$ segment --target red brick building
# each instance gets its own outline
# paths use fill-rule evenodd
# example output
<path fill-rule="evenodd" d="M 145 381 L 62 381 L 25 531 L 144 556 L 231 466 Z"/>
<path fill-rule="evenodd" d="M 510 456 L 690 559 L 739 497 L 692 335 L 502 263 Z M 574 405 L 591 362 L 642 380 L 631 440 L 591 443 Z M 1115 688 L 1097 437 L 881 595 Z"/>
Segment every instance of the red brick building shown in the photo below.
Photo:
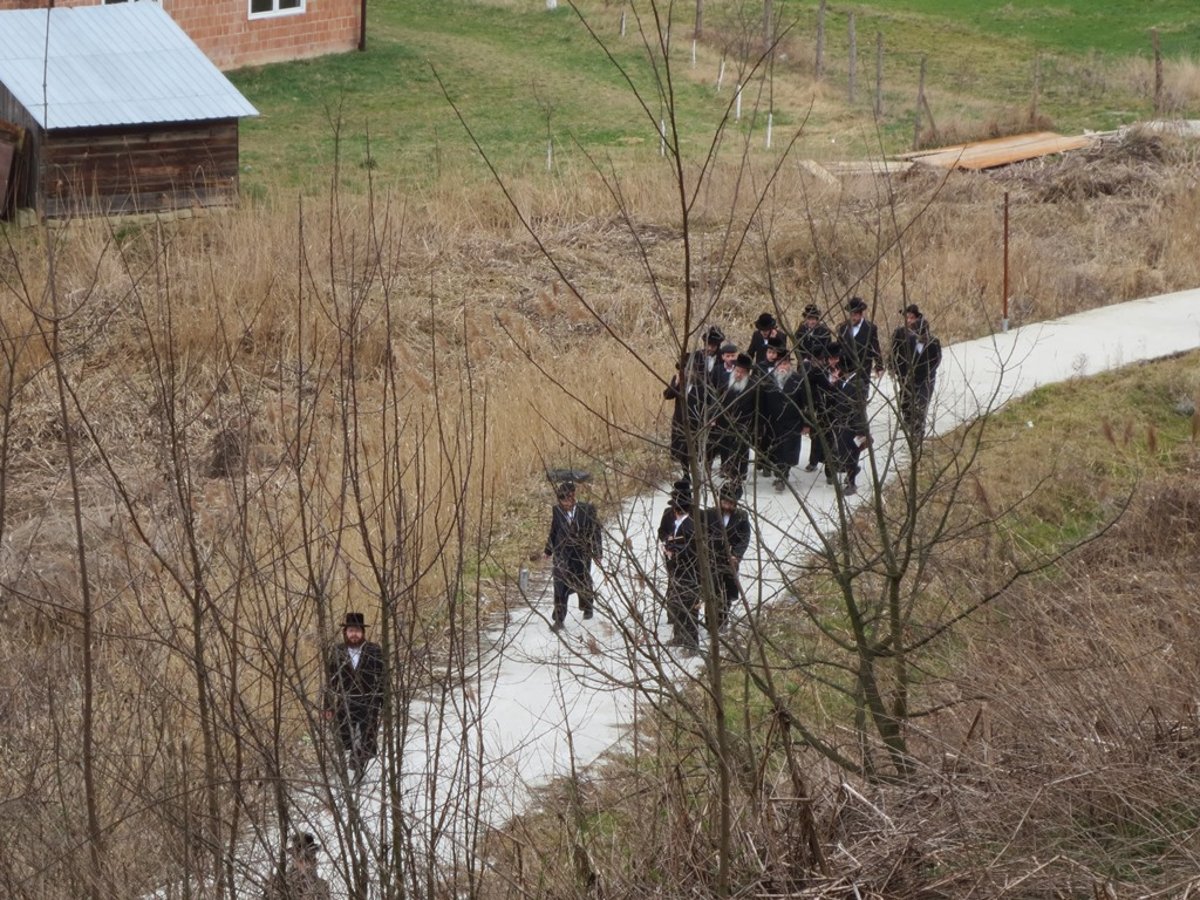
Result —
<path fill-rule="evenodd" d="M 129 2 L 152 2 L 162 6 L 219 68 L 224 69 L 342 52 L 358 48 L 364 36 L 365 0 L 57 0 L 55 7 L 95 6 Z M 0 10 L 46 8 L 49 0 L 0 0 Z"/>

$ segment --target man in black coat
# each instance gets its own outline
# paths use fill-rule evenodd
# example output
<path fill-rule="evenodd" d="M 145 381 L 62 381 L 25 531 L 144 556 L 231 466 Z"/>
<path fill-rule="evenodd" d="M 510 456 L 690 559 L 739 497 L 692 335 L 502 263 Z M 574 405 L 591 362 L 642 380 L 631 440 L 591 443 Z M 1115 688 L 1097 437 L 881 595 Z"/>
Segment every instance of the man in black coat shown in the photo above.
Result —
<path fill-rule="evenodd" d="M 838 340 L 842 353 L 841 363 L 844 371 L 861 374 L 863 383 L 869 385 L 869 380 L 872 375 L 880 375 L 883 371 L 883 361 L 877 327 L 866 318 L 867 304 L 861 297 L 853 297 L 846 306 L 850 318 L 839 329 Z"/>
<path fill-rule="evenodd" d="M 705 332 L 705 344 L 703 348 L 693 351 L 690 358 L 696 370 L 702 376 L 702 380 L 697 382 L 697 386 L 717 383 L 721 378 L 722 360 L 721 349 L 725 342 L 724 332 L 718 326 L 712 326 Z"/>
<path fill-rule="evenodd" d="M 825 464 L 827 479 L 831 484 L 834 480 L 831 460 L 833 436 L 829 421 L 831 401 L 834 385 L 830 375 L 830 360 L 840 358 L 840 348 L 835 342 L 825 345 L 820 356 L 815 356 L 804 363 L 804 410 L 806 422 L 810 435 L 810 451 L 805 472 L 815 472 L 820 465 Z"/>
<path fill-rule="evenodd" d="M 678 370 L 662 393 L 664 398 L 673 401 L 670 447 L 671 456 L 681 466 L 684 477 L 688 476 L 690 469 L 689 438 L 693 449 L 701 444 L 700 430 L 703 420 L 703 411 L 706 404 L 704 382 L 705 377 L 702 359 L 698 367 L 696 356 L 686 354 L 682 357 Z"/>
<path fill-rule="evenodd" d="M 755 330 L 751 335 L 747 352 L 753 361 L 755 365 L 762 366 L 766 361 L 766 350 L 771 339 L 782 336 L 778 328 L 775 317 L 769 312 L 763 312 L 754 323 Z"/>
<path fill-rule="evenodd" d="M 832 454 L 832 460 L 826 459 L 827 482 L 836 483 L 836 473 L 842 473 L 847 477 L 842 490 L 847 496 L 857 493 L 856 477 L 860 470 L 858 462 L 861 452 L 870 442 L 869 425 L 866 413 L 868 384 L 867 377 L 857 371 L 843 369 L 839 360 L 831 350 L 830 367 L 830 388 L 827 413 L 830 431 L 828 448 Z"/>
<path fill-rule="evenodd" d="M 590 571 L 592 560 L 599 566 L 602 560 L 602 531 L 595 507 L 591 503 L 577 502 L 574 482 L 564 481 L 556 489 L 556 504 L 552 510 L 551 524 L 543 555 L 553 559 L 554 604 L 551 631 L 561 630 L 565 618 L 569 594 L 576 593 L 585 620 L 594 616 L 594 590 Z"/>
<path fill-rule="evenodd" d="M 890 364 L 897 387 L 902 425 L 912 447 L 918 447 L 924 436 L 928 409 L 935 386 L 936 374 L 941 361 L 941 346 L 937 338 L 932 335 L 928 322 L 917 305 L 911 304 L 904 310 L 905 325 L 896 329 L 892 337 Z"/>
<path fill-rule="evenodd" d="M 698 618 L 701 593 L 700 589 L 696 523 L 691 514 L 692 504 L 690 494 L 676 491 L 671 495 L 670 508 L 672 515 L 670 526 L 662 530 L 661 542 L 668 578 L 666 597 L 666 610 L 673 634 L 667 645 L 678 645 L 689 651 L 699 650 L 699 633 Z"/>
<path fill-rule="evenodd" d="M 770 376 L 764 379 L 763 404 L 770 422 L 771 443 L 766 455 L 770 472 L 774 478 L 774 489 L 781 493 L 786 487 L 791 468 L 799 463 L 803 433 L 812 430 L 805 412 L 809 401 L 809 389 L 805 377 L 794 369 L 790 352 L 784 348 Z"/>
<path fill-rule="evenodd" d="M 817 360 L 823 365 L 828 346 L 834 342 L 831 330 L 821 320 L 820 310 L 814 303 L 804 307 L 804 319 L 796 334 L 795 349 L 800 366 Z"/>
<path fill-rule="evenodd" d="M 758 431 L 759 407 L 759 385 L 755 376 L 755 368 L 750 356 L 739 353 L 733 371 L 733 376 L 719 398 L 710 441 L 716 446 L 712 455 L 721 457 L 721 473 L 725 480 L 740 483 L 745 479 L 748 470 L 749 448 Z"/>
<path fill-rule="evenodd" d="M 342 626 L 343 642 L 334 646 L 327 660 L 324 711 L 325 718 L 334 722 L 337 736 L 343 753 L 348 754 L 348 767 L 356 782 L 360 779 L 368 762 L 377 752 L 377 737 L 386 686 L 386 670 L 381 646 L 365 639 L 366 626 L 362 612 L 347 612 Z"/>
<path fill-rule="evenodd" d="M 751 537 L 751 526 L 748 514 L 737 505 L 741 490 L 731 484 L 723 484 L 719 490 L 717 507 L 705 510 L 703 520 L 709 543 L 709 560 L 712 570 L 714 588 L 719 592 L 718 607 L 715 611 L 715 623 L 718 629 L 723 629 L 733 606 L 740 594 L 738 568 L 748 549 Z"/>

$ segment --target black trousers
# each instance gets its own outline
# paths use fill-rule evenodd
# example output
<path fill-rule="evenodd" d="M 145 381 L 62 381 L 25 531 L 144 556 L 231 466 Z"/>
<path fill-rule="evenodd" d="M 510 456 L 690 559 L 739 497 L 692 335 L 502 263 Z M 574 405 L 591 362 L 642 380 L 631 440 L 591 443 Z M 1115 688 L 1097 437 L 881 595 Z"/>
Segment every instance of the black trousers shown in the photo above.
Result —
<path fill-rule="evenodd" d="M 589 559 L 580 560 L 571 558 L 555 563 L 553 571 L 554 601 L 553 620 L 560 623 L 565 620 L 568 598 L 572 593 L 577 594 L 580 609 L 589 614 L 594 608 L 594 590 L 591 574 L 591 563 Z"/>
<path fill-rule="evenodd" d="M 900 411 L 903 427 L 912 444 L 919 444 L 924 435 L 929 404 L 930 404 L 935 382 L 931 380 L 924 382 L 915 382 L 904 384 L 900 391 Z"/>
<path fill-rule="evenodd" d="M 687 580 L 672 577 L 668 585 L 666 600 L 666 609 L 669 622 L 672 628 L 673 640 L 688 647 L 695 648 L 699 647 L 699 612 L 700 592 L 698 583 L 691 579 Z"/>
<path fill-rule="evenodd" d="M 736 570 L 730 570 L 722 568 L 714 572 L 713 584 L 717 595 L 716 623 L 718 628 L 723 627 L 740 595 L 739 582 Z"/>
<path fill-rule="evenodd" d="M 337 735 L 342 751 L 349 754 L 353 763 L 360 764 L 377 755 L 377 739 L 380 717 L 379 712 L 368 707 L 356 707 L 347 711 L 343 710 L 338 712 L 335 722 Z"/>

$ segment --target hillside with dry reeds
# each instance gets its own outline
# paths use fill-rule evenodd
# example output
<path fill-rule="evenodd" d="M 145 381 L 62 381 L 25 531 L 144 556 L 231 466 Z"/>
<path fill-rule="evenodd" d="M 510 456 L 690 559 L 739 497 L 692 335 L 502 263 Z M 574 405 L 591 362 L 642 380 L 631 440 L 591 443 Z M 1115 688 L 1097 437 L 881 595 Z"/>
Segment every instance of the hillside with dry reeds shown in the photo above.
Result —
<path fill-rule="evenodd" d="M 920 303 L 944 342 L 990 333 L 1000 322 L 1002 197 L 1012 197 L 1012 323 L 1019 325 L 1197 283 L 1195 149 L 1179 140 L 1134 132 L 1085 154 L 1017 166 L 993 175 L 923 172 L 826 184 L 812 179 L 800 160 L 829 157 L 823 138 L 799 128 L 790 158 L 739 155 L 736 137 L 700 175 L 693 142 L 681 167 L 688 194 L 664 161 L 629 154 L 617 169 L 576 156 L 546 174 L 502 175 L 512 203 L 457 160 L 413 185 L 364 155 L 370 184 L 287 200 L 276 182 L 239 209 L 170 222 L 87 221 L 60 228 L 6 229 L 0 261 L 0 697 L 0 888 L 10 897 L 139 896 L 164 885 L 177 896 L 231 896 L 235 885 L 259 887 L 290 830 L 318 812 L 297 806 L 295 785 L 310 786 L 332 810 L 346 785 L 321 720 L 321 654 L 346 609 L 363 610 L 389 654 L 394 686 L 385 714 L 389 785 L 399 794 L 404 747 L 440 736 L 408 720 L 413 707 L 431 704 L 451 728 L 477 724 L 456 702 L 470 695 L 486 618 L 512 600 L 512 577 L 543 523 L 546 467 L 593 470 L 592 496 L 608 507 L 664 476 L 667 419 L 660 388 L 680 354 L 712 322 L 743 343 L 758 312 L 771 308 L 790 329 L 810 302 L 835 323 L 848 296 L 863 295 L 885 328 L 905 303 Z M 846 790 L 808 805 L 839 829 L 862 866 L 937 887 L 927 873 L 944 859 L 953 879 L 979 865 L 968 842 L 939 841 L 927 815 L 910 847 L 903 818 Z M 689 833 L 708 811 L 690 806 L 712 774 L 689 756 L 651 790 L 629 794 L 671 820 L 640 846 L 632 824 L 655 817 L 605 796 L 601 821 L 620 824 L 614 866 L 687 885 L 709 858 L 665 856 L 660 838 Z M 486 861 L 463 849 L 451 876 L 411 823 L 384 816 L 385 841 L 339 860 L 347 885 L 376 870 L 388 896 L 478 893 Z M 804 803 L 805 770 L 793 758 L 767 761 L 792 794 L 746 794 L 771 848 L 764 891 L 811 873 L 826 851 L 796 841 L 830 838 L 786 811 Z M 987 753 L 1064 767 L 1073 750 L 1042 738 L 1051 710 L 1016 710 L 990 699 Z M 1114 808 L 1152 811 L 1120 822 L 1162 830 L 1172 799 L 1153 790 L 1104 793 L 1072 770 L 1070 780 L 1096 789 L 1047 810 L 1048 825 L 1070 831 L 1062 810 L 1078 808 L 1099 823 Z M 1012 676 L 1048 611 L 1030 602 L 1004 653 L 987 649 L 997 680 Z M 1130 734 L 1149 666 L 1117 716 L 1070 718 L 1071 734 Z M 986 770 L 999 792 L 1040 812 L 1047 797 L 1011 771 Z M 950 734 L 979 737 L 954 703 L 918 755 L 933 760 Z M 474 760 L 462 755 L 463 785 L 432 805 L 469 812 L 479 796 Z M 996 877 L 1031 858 L 1030 840 L 997 846 Z M 1157 736 L 1186 757 L 1190 725 L 1173 712 Z M 591 889 L 559 871 L 548 862 L 545 892 L 569 895 Z M 961 799 L 986 841 L 1004 840 L 987 831 L 982 793 Z M 902 801 L 915 808 L 945 786 L 934 780 Z M 940 682 L 969 697 L 983 689 L 958 675 Z M 268 154 L 262 132 L 249 143 L 255 166 Z M 783 717 L 767 723 L 768 745 L 788 729 Z M 1096 649 L 1097 655 L 1151 653 L 1140 646 Z M 1193 502 L 1181 493 L 1170 502 L 1184 519 Z M 972 557 L 942 562 L 971 573 Z M 769 770 L 745 772 L 761 789 Z M 636 893 L 664 886 L 630 879 Z M 1082 690 L 1065 678 L 1053 690 Z"/>

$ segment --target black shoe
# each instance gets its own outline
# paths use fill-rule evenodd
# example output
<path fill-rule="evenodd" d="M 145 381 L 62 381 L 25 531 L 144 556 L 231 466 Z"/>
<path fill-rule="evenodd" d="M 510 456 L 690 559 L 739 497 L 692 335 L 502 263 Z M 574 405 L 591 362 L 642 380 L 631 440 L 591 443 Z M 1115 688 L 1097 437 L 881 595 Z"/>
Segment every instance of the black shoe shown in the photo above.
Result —
<path fill-rule="evenodd" d="M 818 464 L 814 463 L 810 463 L 805 467 L 804 471 L 809 473 L 817 471 Z"/>
<path fill-rule="evenodd" d="M 837 479 L 836 475 L 831 473 L 827 473 L 825 477 L 826 483 L 831 486 L 837 484 Z"/>
<path fill-rule="evenodd" d="M 857 494 L 857 489 L 856 485 L 852 482 L 848 482 L 844 487 L 843 494 L 848 496 Z"/>
<path fill-rule="evenodd" d="M 668 647 L 678 646 L 684 643 L 683 639 L 677 635 L 673 635 L 664 645 Z"/>
<path fill-rule="evenodd" d="M 557 619 L 551 622 L 550 629 L 553 632 L 557 632 L 563 629 L 563 622 Z"/>
<path fill-rule="evenodd" d="M 592 619 L 594 615 L 594 611 L 592 609 L 584 610 L 582 618 L 586 620 Z"/>
<path fill-rule="evenodd" d="M 785 479 L 781 478 L 776 478 L 773 483 L 773 487 L 776 493 L 781 493 L 785 490 L 787 483 Z"/>

